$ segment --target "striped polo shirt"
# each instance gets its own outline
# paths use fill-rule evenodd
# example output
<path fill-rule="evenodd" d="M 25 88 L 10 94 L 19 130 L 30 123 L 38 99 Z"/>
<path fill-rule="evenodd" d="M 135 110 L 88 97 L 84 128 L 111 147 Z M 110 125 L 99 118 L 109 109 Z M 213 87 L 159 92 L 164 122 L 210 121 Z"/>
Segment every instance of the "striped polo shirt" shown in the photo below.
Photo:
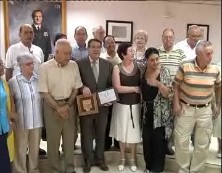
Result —
<path fill-rule="evenodd" d="M 162 46 L 158 49 L 159 53 L 159 55 L 160 59 L 159 59 L 161 64 L 166 67 L 170 70 L 171 79 L 173 80 L 175 76 L 179 66 L 183 58 L 184 59 L 186 57 L 184 53 L 181 49 L 178 49 L 174 44 L 172 51 L 169 53 L 165 50 L 163 46 Z"/>
<path fill-rule="evenodd" d="M 221 86 L 221 73 L 219 67 L 215 64 L 210 64 L 203 70 L 200 69 L 197 64 L 196 59 L 192 59 L 194 60 L 188 60 L 181 63 L 174 79 L 174 82 L 180 85 L 180 87 L 179 98 L 190 104 L 206 104 L 212 101 L 212 95 L 214 92 L 214 86 L 219 87 Z"/>

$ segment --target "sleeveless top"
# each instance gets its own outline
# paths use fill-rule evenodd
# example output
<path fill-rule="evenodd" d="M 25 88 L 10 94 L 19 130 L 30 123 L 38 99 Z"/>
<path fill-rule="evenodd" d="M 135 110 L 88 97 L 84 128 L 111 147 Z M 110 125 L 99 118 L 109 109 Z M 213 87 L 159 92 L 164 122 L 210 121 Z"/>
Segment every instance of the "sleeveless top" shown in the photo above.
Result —
<path fill-rule="evenodd" d="M 130 73 L 125 72 L 123 68 L 122 67 L 122 63 L 118 64 L 118 66 L 120 71 L 119 76 L 120 74 L 120 82 L 122 86 L 140 86 L 140 71 L 136 63 L 134 63 L 134 68 L 132 72 Z M 119 99 L 118 103 L 129 105 L 137 104 L 140 103 L 140 94 L 136 93 L 119 93 L 118 95 Z"/>

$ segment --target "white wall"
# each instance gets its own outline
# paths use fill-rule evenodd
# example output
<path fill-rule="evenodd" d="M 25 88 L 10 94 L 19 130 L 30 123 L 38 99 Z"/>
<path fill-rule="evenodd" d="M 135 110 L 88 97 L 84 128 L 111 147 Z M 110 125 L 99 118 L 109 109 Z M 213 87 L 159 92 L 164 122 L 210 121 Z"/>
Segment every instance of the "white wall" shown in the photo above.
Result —
<path fill-rule="evenodd" d="M 186 35 L 186 27 L 187 23 L 207 24 L 210 25 L 210 30 L 209 39 L 213 44 L 215 49 L 214 54 L 215 58 L 214 61 L 221 61 L 221 6 L 211 5 L 191 4 L 187 3 L 175 2 L 157 1 L 159 2 L 149 1 L 81 1 L 67 1 L 67 32 L 68 38 L 71 42 L 75 42 L 73 36 L 75 27 L 81 25 L 86 27 L 88 31 L 89 38 L 92 38 L 92 28 L 97 25 L 102 25 L 105 29 L 106 20 L 119 20 L 134 21 L 134 31 L 141 29 L 147 30 L 149 35 L 148 46 L 160 46 L 161 42 L 160 38 L 162 33 L 162 30 L 166 27 L 170 27 L 174 29 L 176 36 L 176 42 L 184 39 Z M 2 57 L 5 55 L 4 48 L 3 6 L 2 0 L 0 3 L 0 49 Z"/>
<path fill-rule="evenodd" d="M 161 46 L 161 36 L 162 32 L 165 27 L 170 27 L 174 29 L 176 36 L 176 42 L 185 39 L 186 35 L 186 28 L 188 23 L 205 24 L 210 25 L 210 29 L 209 40 L 213 43 L 215 50 L 215 61 L 220 61 L 221 57 L 221 27 L 220 23 L 221 19 L 221 6 L 196 4 L 192 4 L 176 2 L 166 2 L 162 1 L 158 2 L 148 1 L 98 1 L 94 2 L 90 1 L 75 1 L 71 2 L 67 2 L 67 32 L 68 38 L 72 42 L 74 42 L 73 36 L 75 27 L 81 25 L 86 27 L 88 31 L 89 38 L 92 38 L 92 34 L 91 32 L 93 27 L 100 24 L 105 28 L 106 20 L 119 20 L 134 21 L 134 31 L 141 29 L 147 30 L 149 35 L 148 46 Z"/>

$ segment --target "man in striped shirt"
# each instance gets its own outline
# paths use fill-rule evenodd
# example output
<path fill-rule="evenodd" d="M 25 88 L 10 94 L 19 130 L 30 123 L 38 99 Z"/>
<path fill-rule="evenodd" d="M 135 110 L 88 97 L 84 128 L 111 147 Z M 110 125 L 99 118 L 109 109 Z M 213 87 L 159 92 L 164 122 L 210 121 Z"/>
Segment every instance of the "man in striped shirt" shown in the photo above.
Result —
<path fill-rule="evenodd" d="M 169 69 L 172 80 L 174 79 L 176 72 L 183 58 L 184 59 L 186 57 L 184 53 L 181 49 L 179 49 L 174 45 L 175 35 L 173 29 L 169 28 L 163 29 L 162 40 L 163 45 L 158 49 L 159 53 L 160 61 L 161 64 Z M 165 154 L 172 155 L 174 154 L 174 150 L 172 149 L 173 143 L 173 133 L 168 141 L 167 148 L 167 153 Z"/>
<path fill-rule="evenodd" d="M 218 116 L 220 111 L 221 99 L 221 73 L 217 65 L 211 64 L 212 56 L 213 52 L 213 48 L 211 43 L 207 41 L 201 41 L 196 48 L 196 58 L 192 60 L 182 62 L 176 74 L 174 81 L 174 104 L 173 110 L 175 117 L 175 127 L 174 131 L 175 139 L 175 146 L 176 150 L 175 153 L 177 162 L 179 166 L 179 173 L 200 172 L 204 172 L 204 167 L 206 162 L 208 149 L 209 149 L 210 140 L 212 133 L 212 120 L 213 116 Z M 189 152 L 189 139 L 193 130 L 195 125 L 195 144 L 193 153 L 191 158 Z M 215 92 L 216 104 L 212 106 L 211 103 L 214 92 Z"/>

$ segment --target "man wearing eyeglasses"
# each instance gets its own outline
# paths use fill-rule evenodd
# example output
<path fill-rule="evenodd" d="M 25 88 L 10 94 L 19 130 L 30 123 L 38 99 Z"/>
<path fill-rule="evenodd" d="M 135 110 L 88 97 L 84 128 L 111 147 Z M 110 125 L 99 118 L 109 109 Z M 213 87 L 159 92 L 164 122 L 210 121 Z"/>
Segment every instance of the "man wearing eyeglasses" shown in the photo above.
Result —
<path fill-rule="evenodd" d="M 38 74 L 39 67 L 42 62 L 43 64 L 44 59 L 44 55 L 42 50 L 41 48 L 37 46 L 32 44 L 33 38 L 34 38 L 34 34 L 32 26 L 28 24 L 25 24 L 20 26 L 19 31 L 20 42 L 12 45 L 8 48 L 6 55 L 6 79 L 7 81 L 15 75 L 20 73 L 20 68 L 18 65 L 17 60 L 17 56 L 23 53 L 32 53 L 34 56 L 35 57 L 34 62 L 34 73 Z"/>

